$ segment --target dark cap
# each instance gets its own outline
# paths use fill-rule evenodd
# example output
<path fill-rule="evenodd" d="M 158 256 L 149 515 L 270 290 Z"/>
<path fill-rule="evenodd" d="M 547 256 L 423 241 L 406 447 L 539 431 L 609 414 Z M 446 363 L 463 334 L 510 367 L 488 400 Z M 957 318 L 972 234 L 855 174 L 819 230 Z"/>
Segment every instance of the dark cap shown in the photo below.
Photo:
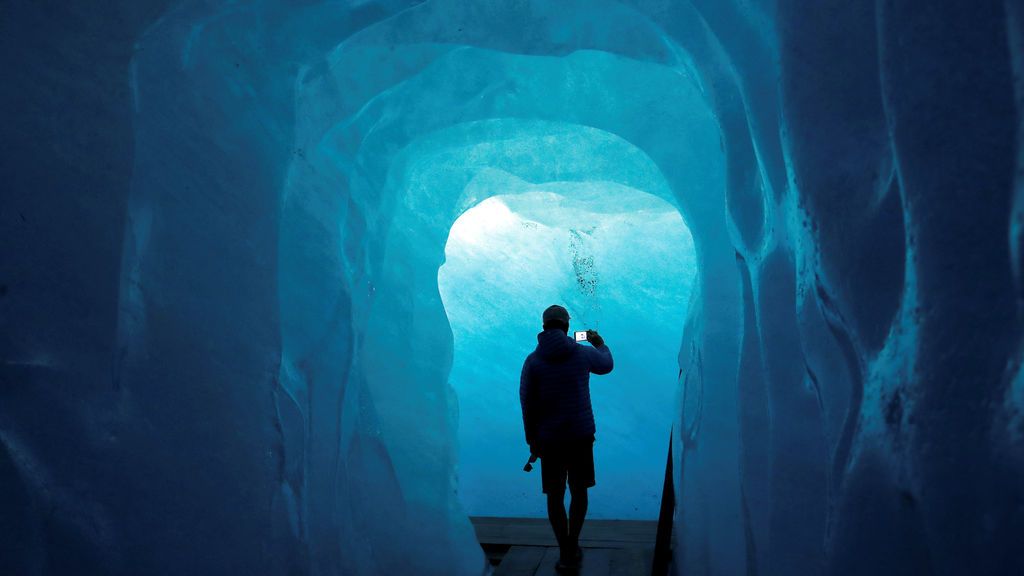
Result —
<path fill-rule="evenodd" d="M 563 307 L 559 305 L 552 305 L 543 312 L 542 320 L 545 324 L 551 321 L 561 321 L 568 325 L 570 318 L 568 311 Z"/>

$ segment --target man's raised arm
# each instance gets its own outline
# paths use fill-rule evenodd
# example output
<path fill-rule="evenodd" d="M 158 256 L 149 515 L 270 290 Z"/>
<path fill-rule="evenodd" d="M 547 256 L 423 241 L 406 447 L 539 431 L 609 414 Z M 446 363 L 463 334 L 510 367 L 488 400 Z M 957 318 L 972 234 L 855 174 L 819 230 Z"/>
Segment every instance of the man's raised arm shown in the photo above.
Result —
<path fill-rule="evenodd" d="M 610 350 L 606 345 L 602 337 L 595 331 L 588 331 L 588 340 L 593 346 L 587 350 L 587 355 L 590 361 L 590 371 L 595 374 L 602 375 L 610 373 L 614 366 L 613 359 Z"/>

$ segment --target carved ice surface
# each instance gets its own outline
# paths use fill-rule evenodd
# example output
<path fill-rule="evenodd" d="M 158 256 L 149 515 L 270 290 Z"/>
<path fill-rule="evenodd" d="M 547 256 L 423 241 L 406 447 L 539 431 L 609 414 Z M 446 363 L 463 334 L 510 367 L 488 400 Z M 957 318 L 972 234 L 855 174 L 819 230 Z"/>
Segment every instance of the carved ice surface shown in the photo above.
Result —
<path fill-rule="evenodd" d="M 450 382 L 454 339 L 437 283 L 448 233 L 461 214 L 499 194 L 603 187 L 605 198 L 629 188 L 654 195 L 677 209 L 692 236 L 696 270 L 677 353 L 680 375 L 673 391 L 674 571 L 682 575 L 1024 574 L 1024 399 L 1021 354 L 1024 283 L 1024 11 L 1019 0 L 901 2 L 861 0 L 306 0 L 41 0 L 5 3 L 0 11 L 0 142 L 0 574 L 481 574 L 487 569 L 457 490 L 459 415 Z M 580 227 L 568 245 L 582 289 L 600 291 L 609 280 Z M 662 271 L 679 283 L 683 270 Z"/>

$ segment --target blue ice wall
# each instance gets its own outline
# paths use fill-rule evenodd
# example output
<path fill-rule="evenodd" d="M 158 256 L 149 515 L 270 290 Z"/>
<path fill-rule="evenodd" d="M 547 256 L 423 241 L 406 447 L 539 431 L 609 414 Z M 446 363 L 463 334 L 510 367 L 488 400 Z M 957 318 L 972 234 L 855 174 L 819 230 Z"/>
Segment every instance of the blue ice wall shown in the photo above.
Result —
<path fill-rule="evenodd" d="M 460 213 L 488 197 L 489 180 L 511 176 L 532 184 L 606 182 L 655 193 L 678 207 L 693 235 L 699 271 L 683 332 L 675 420 L 676 574 L 1015 574 L 1024 572 L 1024 376 L 1020 376 L 1024 165 L 1024 16 L 1019 0 L 952 2 L 737 0 L 507 2 L 126 0 L 65 2 L 39 0 L 0 7 L 2 209 L 0 221 L 0 572 L 18 574 L 480 574 L 485 565 L 456 493 L 455 398 L 448 384 L 453 339 L 436 286 L 446 234 Z"/>
<path fill-rule="evenodd" d="M 662 493 L 667 441 L 674 419 L 679 342 L 697 270 L 692 238 L 673 205 L 641 191 L 597 182 L 529 186 L 513 180 L 501 188 L 506 194 L 490 198 L 461 215 L 451 228 L 445 248 L 445 262 L 438 272 L 438 287 L 453 334 L 453 365 L 448 379 L 458 398 L 458 496 L 470 516 L 546 517 L 546 500 L 540 495 L 540 475 L 520 472 L 529 452 L 525 445 L 519 397 L 519 382 L 524 358 L 536 347 L 541 311 L 553 302 L 564 303 L 572 317 L 570 330 L 598 329 L 613 350 L 616 369 L 609 375 L 592 378 L 592 399 L 597 429 L 595 451 L 598 484 L 590 490 L 589 518 L 657 520 Z"/>

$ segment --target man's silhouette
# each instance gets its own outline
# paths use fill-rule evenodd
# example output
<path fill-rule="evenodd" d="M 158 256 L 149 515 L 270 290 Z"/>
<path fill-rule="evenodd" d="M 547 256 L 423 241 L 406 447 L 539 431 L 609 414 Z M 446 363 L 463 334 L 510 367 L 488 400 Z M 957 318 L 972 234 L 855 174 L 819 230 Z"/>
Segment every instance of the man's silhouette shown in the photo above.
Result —
<path fill-rule="evenodd" d="M 613 368 L 613 359 L 609 349 L 596 331 L 588 331 L 588 340 L 592 347 L 581 345 L 568 335 L 570 316 L 565 308 L 554 304 L 543 312 L 543 332 L 539 333 L 537 347 L 525 360 L 521 376 L 520 395 L 526 439 L 532 453 L 540 457 L 543 492 L 547 495 L 548 516 L 560 547 L 560 559 L 556 567 L 562 569 L 579 565 L 583 555 L 578 543 L 588 504 L 587 489 L 595 484 L 593 453 L 595 426 L 589 390 L 589 374 L 608 374 Z M 563 504 L 567 479 L 571 497 L 568 520 Z"/>

